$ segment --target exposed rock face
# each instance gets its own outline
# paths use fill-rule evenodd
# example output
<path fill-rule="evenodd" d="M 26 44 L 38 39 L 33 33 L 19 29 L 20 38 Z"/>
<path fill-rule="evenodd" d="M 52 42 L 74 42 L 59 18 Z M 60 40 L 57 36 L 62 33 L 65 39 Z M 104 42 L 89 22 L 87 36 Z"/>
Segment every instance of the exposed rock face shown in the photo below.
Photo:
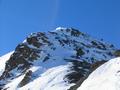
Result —
<path fill-rule="evenodd" d="M 30 69 L 25 75 L 25 76 L 19 84 L 18 86 L 21 87 L 25 85 L 30 82 L 30 81 L 32 77 L 32 71 Z"/>
<path fill-rule="evenodd" d="M 24 42 L 19 44 L 16 48 L 14 52 L 6 63 L 4 71 L 0 77 L 0 88 L 6 89 L 7 88 L 11 88 L 8 83 L 13 83 L 17 78 L 22 77 L 23 77 L 15 87 L 20 88 L 21 88 L 28 85 L 31 81 L 36 81 L 36 79 L 40 78 L 45 71 L 55 67 L 64 65 L 69 66 L 67 72 L 66 70 L 66 74 L 61 77 L 65 84 L 67 83 L 69 87 L 67 88 L 70 90 L 76 90 L 81 84 L 88 76 L 89 74 L 99 66 L 108 60 L 115 57 L 116 56 L 114 53 L 116 50 L 114 46 L 112 45 L 99 40 L 94 39 L 88 35 L 83 33 L 78 30 L 71 28 L 59 28 L 54 31 L 45 33 L 40 32 L 29 35 Z M 43 87 L 39 87 L 38 90 L 42 90 Z M 27 89 L 31 89 L 28 86 Z M 58 84 L 54 83 L 54 85 Z M 66 90 L 68 89 L 63 89 Z"/>
<path fill-rule="evenodd" d="M 100 66 L 105 63 L 106 61 L 103 60 L 102 61 L 98 61 L 94 63 L 93 64 L 87 63 L 87 62 L 82 62 L 83 65 L 81 65 L 81 63 L 77 61 L 76 64 L 74 62 L 75 66 L 78 66 L 78 68 L 73 70 L 74 71 L 73 74 L 71 73 L 71 76 L 75 75 L 76 74 L 77 77 L 76 78 L 73 78 L 76 79 L 76 82 L 73 82 L 77 84 L 71 87 L 71 86 L 69 90 L 77 90 L 77 88 L 79 88 L 85 79 L 87 79 L 87 77 L 90 75 L 91 72 L 92 72 Z M 75 73 L 75 71 L 78 73 L 78 75 Z M 73 80 L 73 79 L 69 79 L 69 80 Z M 80 69 L 80 66 L 82 69 Z M 80 74 L 82 74 L 81 76 Z M 77 64 L 77 65 L 76 65 Z M 79 68 L 79 69 L 78 69 Z M 81 70 L 82 70 L 82 71 Z M 70 74 L 69 75 L 70 75 Z M 75 77 L 75 76 L 74 76 Z"/>
<path fill-rule="evenodd" d="M 7 60 L 5 70 L 0 78 L 1 79 L 8 78 L 6 77 L 11 78 L 9 77 L 13 76 L 13 73 L 11 73 L 12 70 L 17 68 L 17 70 L 21 70 L 23 72 L 27 70 L 28 68 L 29 70 L 29 67 L 33 64 L 31 63 L 34 59 L 35 61 L 38 57 L 39 59 L 39 51 L 37 49 L 33 49 L 29 47 L 25 44 L 20 44 L 16 47 L 15 51 L 8 61 Z"/>
<path fill-rule="evenodd" d="M 116 57 L 120 57 L 120 50 L 116 50 L 114 54 Z"/>

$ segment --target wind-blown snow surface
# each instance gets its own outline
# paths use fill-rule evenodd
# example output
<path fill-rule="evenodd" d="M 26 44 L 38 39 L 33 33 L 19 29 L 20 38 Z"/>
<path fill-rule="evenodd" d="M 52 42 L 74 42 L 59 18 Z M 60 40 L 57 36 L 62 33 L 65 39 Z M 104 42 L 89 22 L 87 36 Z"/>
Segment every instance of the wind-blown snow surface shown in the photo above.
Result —
<path fill-rule="evenodd" d="M 39 90 L 66 90 L 70 88 L 70 84 L 69 86 L 68 84 L 64 82 L 63 78 L 66 74 L 68 69 L 68 66 L 66 65 L 63 65 L 53 68 L 50 69 L 45 72 L 46 73 L 41 74 L 41 76 L 32 82 L 25 86 L 19 89 L 22 90 L 29 90 L 27 89 L 32 90 L 38 90 L 39 87 Z"/>
<path fill-rule="evenodd" d="M 91 72 L 90 68 L 89 68 L 92 63 L 94 63 L 98 61 L 106 61 L 110 59 L 115 57 L 113 53 L 116 49 L 114 46 L 103 41 L 95 39 L 88 35 L 83 33 L 78 30 L 71 28 L 57 28 L 57 29 L 51 32 L 46 32 L 42 33 L 40 32 L 31 34 L 31 35 L 26 38 L 23 43 L 19 44 L 16 48 L 14 52 L 8 54 L 0 58 L 0 63 L 3 63 L 0 67 L 0 89 L 13 90 L 66 90 L 77 83 L 80 79 L 87 76 L 87 74 Z"/>
<path fill-rule="evenodd" d="M 19 88 L 17 87 L 18 85 L 24 77 L 24 75 L 21 76 L 15 79 L 10 83 L 8 85 L 7 84 L 5 88 L 7 87 L 11 87 L 7 89 L 10 90 L 17 90 L 15 89 L 20 90 L 65 90 L 69 89 L 70 85 L 66 85 L 68 84 L 64 82 L 63 78 L 66 74 L 68 69 L 68 65 L 62 65 L 54 68 L 52 68 L 48 70 L 44 73 L 39 76 L 38 78 L 33 81 L 32 81 L 28 84 L 27 85 L 22 87 L 23 88 Z"/>
<path fill-rule="evenodd" d="M 109 61 L 101 66 L 91 74 L 88 78 L 89 79 L 86 79 L 78 90 L 120 90 L 120 57 L 118 58 L 116 58 Z"/>

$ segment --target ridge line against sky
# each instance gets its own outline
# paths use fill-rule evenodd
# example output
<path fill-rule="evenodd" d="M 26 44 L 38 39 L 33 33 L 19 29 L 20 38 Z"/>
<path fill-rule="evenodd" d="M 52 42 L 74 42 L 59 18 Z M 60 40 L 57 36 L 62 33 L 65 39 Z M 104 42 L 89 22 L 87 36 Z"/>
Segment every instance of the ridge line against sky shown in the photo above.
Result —
<path fill-rule="evenodd" d="M 30 33 L 35 32 L 50 31 L 60 26 L 65 27 L 72 27 L 78 29 L 83 32 L 87 33 L 96 38 L 103 38 L 107 43 L 107 41 L 117 46 L 118 47 L 120 47 L 119 37 L 120 33 L 120 1 L 118 0 L 0 0 L 0 43 L 1 41 L 0 48 L 0 56 L 4 55 L 4 54 L 13 50 L 14 50 L 17 45 L 18 44 L 24 40 Z"/>

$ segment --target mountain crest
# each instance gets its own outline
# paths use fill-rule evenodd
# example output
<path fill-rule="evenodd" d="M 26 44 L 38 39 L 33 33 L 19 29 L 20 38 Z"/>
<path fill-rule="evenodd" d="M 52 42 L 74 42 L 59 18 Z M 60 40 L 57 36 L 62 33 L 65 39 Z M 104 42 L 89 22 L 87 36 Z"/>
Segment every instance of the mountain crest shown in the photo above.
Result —
<path fill-rule="evenodd" d="M 72 90 L 76 90 L 72 88 L 76 88 L 81 85 L 82 82 L 87 78 L 89 74 L 99 66 L 108 60 L 115 57 L 114 53 L 117 49 L 112 45 L 100 40 L 95 39 L 88 35 L 83 33 L 76 29 L 72 28 L 62 28 L 60 27 L 55 30 L 50 32 L 39 32 L 30 34 L 23 43 L 18 44 L 18 45 L 15 49 L 15 50 L 5 64 L 5 68 L 1 76 L 0 77 L 0 87 L 4 90 L 4 89 L 13 90 L 19 89 L 22 90 L 26 89 L 37 90 L 68 90 L 66 89 Z M 46 81 L 39 85 L 39 88 L 33 89 L 34 88 L 29 86 L 33 85 L 32 86 L 38 82 L 40 81 L 38 80 L 44 80 Z M 18 83 L 14 85 L 14 82 L 17 80 Z M 59 87 L 61 85 L 64 87 Z M 47 79 L 43 78 L 46 77 Z M 13 87 L 10 86 L 13 85 Z M 55 80 L 58 79 L 57 81 Z"/>

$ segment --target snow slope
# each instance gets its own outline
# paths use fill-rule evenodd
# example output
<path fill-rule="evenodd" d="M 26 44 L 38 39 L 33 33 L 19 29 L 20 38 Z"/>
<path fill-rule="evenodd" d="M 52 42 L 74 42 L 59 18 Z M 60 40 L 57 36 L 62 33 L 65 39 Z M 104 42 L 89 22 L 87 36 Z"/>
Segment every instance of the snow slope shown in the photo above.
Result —
<path fill-rule="evenodd" d="M 62 66 L 55 67 L 48 70 L 44 73 L 39 76 L 38 78 L 33 81 L 32 81 L 28 84 L 20 88 L 19 86 L 18 88 L 18 85 L 24 77 L 24 75 L 21 76 L 15 79 L 10 83 L 5 86 L 4 88 L 11 87 L 6 90 L 17 90 L 15 89 L 20 90 L 66 90 L 71 87 L 70 86 L 70 85 L 66 84 L 68 83 L 65 83 L 63 79 L 67 72 L 68 68 L 69 65 L 60 65 Z"/>
<path fill-rule="evenodd" d="M 101 66 L 96 70 L 83 82 L 81 86 L 78 90 L 120 90 L 120 57 L 113 59 L 109 61 Z"/>

